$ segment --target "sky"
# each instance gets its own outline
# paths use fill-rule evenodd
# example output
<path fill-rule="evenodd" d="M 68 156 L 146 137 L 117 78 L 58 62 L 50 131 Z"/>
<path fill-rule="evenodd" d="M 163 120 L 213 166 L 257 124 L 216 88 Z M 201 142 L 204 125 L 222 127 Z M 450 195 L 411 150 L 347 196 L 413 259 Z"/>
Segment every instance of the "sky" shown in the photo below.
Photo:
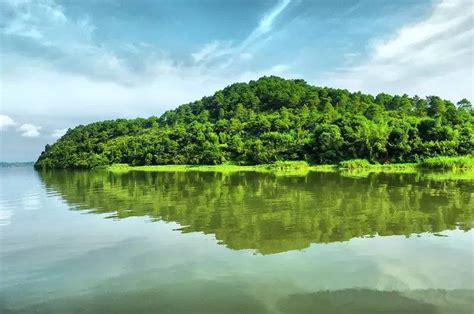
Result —
<path fill-rule="evenodd" d="M 424 96 L 437 95 L 455 102 L 463 98 L 473 101 L 474 35 L 474 0 L 284 0 L 125 0 L 119 1 L 75 0 L 0 0 L 0 161 L 34 161 L 47 143 L 52 144 L 70 127 L 106 119 L 157 116 L 184 103 L 199 99 L 235 82 L 245 82 L 266 75 L 276 75 L 287 78 L 301 78 L 314 85 L 334 87 L 374 94 L 381 92 Z"/>

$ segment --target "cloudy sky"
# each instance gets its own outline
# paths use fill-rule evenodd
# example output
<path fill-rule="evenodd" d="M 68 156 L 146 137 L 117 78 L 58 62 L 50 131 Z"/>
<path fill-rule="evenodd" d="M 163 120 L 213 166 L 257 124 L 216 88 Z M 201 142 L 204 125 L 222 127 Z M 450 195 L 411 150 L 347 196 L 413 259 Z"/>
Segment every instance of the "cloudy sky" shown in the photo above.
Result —
<path fill-rule="evenodd" d="M 383 92 L 424 96 L 435 94 L 454 101 L 464 98 L 473 99 L 474 33 L 474 5 L 472 0 L 338 0 L 156 0 L 135 1 L 57 0 L 0 0 L 0 161 L 33 161 L 47 143 L 52 143 L 70 127 L 103 119 L 158 115 L 166 110 L 207 95 L 236 81 L 247 81 L 265 75 L 277 75 L 289 78 L 302 78 L 312 84 L 373 93 Z"/>

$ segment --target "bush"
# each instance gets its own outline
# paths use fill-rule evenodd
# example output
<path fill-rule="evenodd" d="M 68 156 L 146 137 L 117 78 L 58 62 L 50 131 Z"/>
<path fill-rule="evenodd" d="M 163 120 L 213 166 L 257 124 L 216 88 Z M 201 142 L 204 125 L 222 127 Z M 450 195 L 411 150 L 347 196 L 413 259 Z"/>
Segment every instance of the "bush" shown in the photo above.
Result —
<path fill-rule="evenodd" d="M 368 168 L 372 166 L 372 164 L 370 164 L 370 162 L 365 159 L 353 159 L 351 160 L 341 161 L 339 164 L 340 167 L 346 169 L 355 169 Z"/>
<path fill-rule="evenodd" d="M 433 169 L 445 170 L 466 169 L 474 169 L 474 156 L 462 156 L 456 157 L 441 156 L 429 158 L 421 162 L 420 165 L 422 168 Z"/>
<path fill-rule="evenodd" d="M 269 166 L 273 170 L 280 170 L 284 171 L 293 170 L 298 170 L 305 169 L 309 167 L 308 163 L 304 161 L 277 161 Z"/>

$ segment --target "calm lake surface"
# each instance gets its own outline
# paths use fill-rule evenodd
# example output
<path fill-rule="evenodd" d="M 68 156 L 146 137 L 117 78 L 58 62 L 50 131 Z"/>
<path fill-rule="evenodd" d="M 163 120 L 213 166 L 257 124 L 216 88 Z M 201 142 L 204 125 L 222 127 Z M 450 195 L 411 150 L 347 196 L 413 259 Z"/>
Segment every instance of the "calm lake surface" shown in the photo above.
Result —
<path fill-rule="evenodd" d="M 474 274 L 473 263 L 474 181 L 443 174 L 368 174 L 310 173 L 305 176 L 285 176 L 257 173 L 153 173 L 137 172 L 123 173 L 58 171 L 54 172 L 37 172 L 30 168 L 0 168 L 0 313 L 7 313 L 373 313 L 471 313 L 473 309 Z"/>

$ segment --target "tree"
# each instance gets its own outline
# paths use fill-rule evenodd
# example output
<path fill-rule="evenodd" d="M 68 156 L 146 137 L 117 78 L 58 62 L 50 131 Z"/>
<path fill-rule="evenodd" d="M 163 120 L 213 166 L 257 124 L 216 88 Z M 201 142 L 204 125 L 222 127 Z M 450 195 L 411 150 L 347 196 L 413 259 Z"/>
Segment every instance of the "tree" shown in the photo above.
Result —
<path fill-rule="evenodd" d="M 310 144 L 312 153 L 312 159 L 319 163 L 334 163 L 340 161 L 340 153 L 344 140 L 341 134 L 339 127 L 337 125 L 325 124 L 327 123 L 316 126 L 312 140 Z"/>

